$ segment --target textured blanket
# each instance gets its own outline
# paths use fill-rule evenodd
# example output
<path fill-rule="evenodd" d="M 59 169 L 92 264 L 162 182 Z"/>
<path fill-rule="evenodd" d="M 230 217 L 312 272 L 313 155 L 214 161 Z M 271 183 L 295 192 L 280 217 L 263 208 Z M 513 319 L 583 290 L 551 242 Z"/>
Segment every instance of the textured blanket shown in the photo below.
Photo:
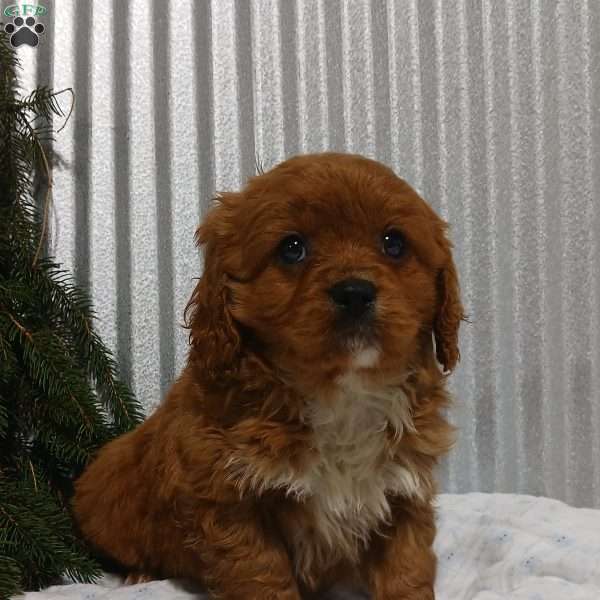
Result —
<path fill-rule="evenodd" d="M 480 494 L 450 495 L 439 496 L 437 550 L 439 561 L 436 591 L 436 600 L 600 600 L 600 510 L 577 509 L 551 499 L 505 494 Z M 124 587 L 115 577 L 107 577 L 97 585 L 75 585 L 55 586 L 44 591 L 25 595 L 26 600 L 163 600 L 198 600 L 207 598 L 185 582 L 159 581 Z M 361 597 L 349 591 L 340 591 L 326 598 L 333 600 L 357 600 Z"/>

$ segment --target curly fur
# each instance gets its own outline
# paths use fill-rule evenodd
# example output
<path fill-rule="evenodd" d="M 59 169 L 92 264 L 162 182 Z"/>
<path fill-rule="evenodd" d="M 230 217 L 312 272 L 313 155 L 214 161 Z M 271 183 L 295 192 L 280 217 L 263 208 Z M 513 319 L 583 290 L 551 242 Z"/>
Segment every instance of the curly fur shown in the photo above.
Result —
<path fill-rule="evenodd" d="M 198 230 L 197 239 L 205 253 L 205 269 L 185 312 L 191 335 L 188 363 L 159 408 L 141 426 L 104 447 L 77 483 L 73 510 L 83 533 L 97 549 L 131 571 L 161 577 L 190 577 L 203 583 L 215 598 L 297 600 L 319 592 L 335 581 L 348 580 L 370 590 L 375 600 L 432 600 L 435 573 L 434 538 L 434 466 L 452 442 L 452 430 L 441 413 L 448 403 L 443 371 L 453 370 L 459 358 L 458 329 L 463 316 L 457 277 L 444 224 L 412 189 L 383 165 L 359 156 L 328 153 L 293 158 L 251 180 L 241 192 L 222 194 Z M 339 332 L 328 288 L 347 277 L 368 278 L 377 288 L 376 309 L 371 327 Z M 280 240 L 294 231 L 302 234 L 308 243 L 308 259 L 298 265 L 283 265 L 275 253 Z M 407 254 L 397 261 L 381 252 L 381 236 L 388 226 L 401 230 L 407 241 Z"/>

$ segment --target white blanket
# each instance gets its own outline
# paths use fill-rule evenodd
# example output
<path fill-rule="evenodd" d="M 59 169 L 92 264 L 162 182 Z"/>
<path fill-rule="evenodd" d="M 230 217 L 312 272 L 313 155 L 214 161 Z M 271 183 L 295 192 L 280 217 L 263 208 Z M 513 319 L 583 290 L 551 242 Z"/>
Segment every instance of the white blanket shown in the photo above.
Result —
<path fill-rule="evenodd" d="M 576 509 L 555 500 L 506 494 L 467 494 L 463 495 L 443 495 L 439 498 L 438 521 L 439 526 L 436 547 L 439 562 L 436 589 L 436 600 L 600 600 L 600 510 Z M 199 600 L 205 597 L 186 584 L 170 581 L 159 581 L 125 587 L 116 578 L 107 578 L 99 584 L 56 586 L 41 592 L 25 594 L 26 600 Z M 336 600 L 360 598 L 350 592 L 339 592 L 333 596 Z"/>

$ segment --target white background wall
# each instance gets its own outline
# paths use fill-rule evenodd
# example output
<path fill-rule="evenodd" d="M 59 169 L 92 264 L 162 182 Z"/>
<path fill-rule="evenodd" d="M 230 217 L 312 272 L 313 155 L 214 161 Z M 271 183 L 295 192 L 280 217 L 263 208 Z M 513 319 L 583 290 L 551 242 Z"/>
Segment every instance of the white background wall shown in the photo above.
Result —
<path fill-rule="evenodd" d="M 214 190 L 235 189 L 254 169 L 256 157 L 267 167 L 294 153 L 332 149 L 363 153 L 389 164 L 450 221 L 470 323 L 462 330 L 462 364 L 451 381 L 457 400 L 452 416 L 461 428 L 459 444 L 439 473 L 445 490 L 513 491 L 554 496 L 578 505 L 600 505 L 600 3 L 596 0 L 371 0 L 156 0 L 44 1 L 46 31 L 38 48 L 21 47 L 25 87 L 40 83 L 74 88 L 77 97 L 74 116 L 55 142 L 63 163 L 54 167 L 53 249 L 94 296 L 100 332 L 116 353 L 124 375 L 148 409 L 155 405 L 184 362 L 186 335 L 177 325 L 201 263 L 192 243 L 193 231 Z"/>

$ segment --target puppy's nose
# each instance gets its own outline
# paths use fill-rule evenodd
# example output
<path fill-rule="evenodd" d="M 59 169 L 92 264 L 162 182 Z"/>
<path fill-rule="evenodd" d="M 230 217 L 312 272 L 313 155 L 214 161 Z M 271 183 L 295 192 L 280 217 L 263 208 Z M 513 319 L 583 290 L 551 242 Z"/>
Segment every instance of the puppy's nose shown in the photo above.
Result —
<path fill-rule="evenodd" d="M 356 318 L 363 316 L 369 310 L 374 306 L 377 291 L 373 283 L 364 279 L 353 278 L 340 281 L 331 287 L 328 292 L 333 301 L 338 309 L 345 315 Z"/>

